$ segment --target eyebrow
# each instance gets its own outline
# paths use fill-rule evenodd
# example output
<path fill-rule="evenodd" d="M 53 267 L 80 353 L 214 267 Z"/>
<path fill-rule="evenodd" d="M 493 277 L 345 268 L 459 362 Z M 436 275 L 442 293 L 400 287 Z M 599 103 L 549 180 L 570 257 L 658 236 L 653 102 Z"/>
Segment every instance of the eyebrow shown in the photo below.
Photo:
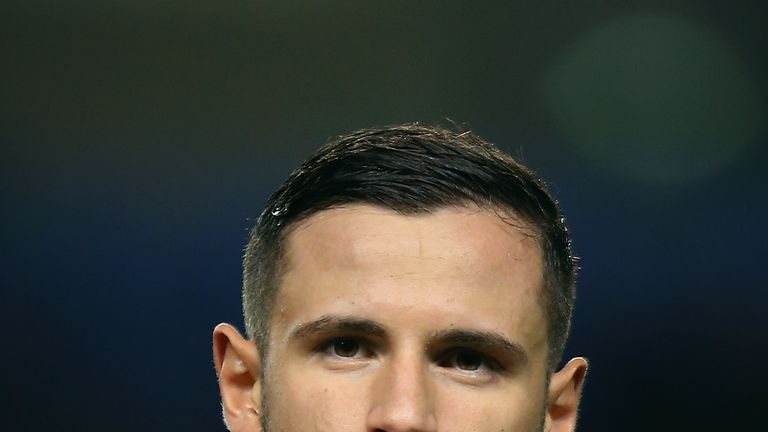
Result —
<path fill-rule="evenodd" d="M 324 315 L 318 319 L 298 325 L 290 334 L 288 339 L 302 339 L 314 334 L 340 332 L 350 332 L 366 334 L 382 338 L 387 336 L 387 330 L 382 325 L 371 320 L 353 317 L 349 317 L 333 315 Z"/>
<path fill-rule="evenodd" d="M 433 337 L 433 343 L 438 343 L 442 345 L 464 345 L 474 349 L 498 351 L 505 353 L 512 356 L 519 361 L 525 364 L 528 364 L 528 355 L 525 349 L 519 344 L 510 340 L 502 334 L 497 332 L 466 329 L 459 329 L 450 330 L 437 332 Z"/>
<path fill-rule="evenodd" d="M 521 345 L 510 340 L 501 333 L 490 331 L 457 328 L 433 333 L 430 338 L 429 344 L 450 345 L 461 345 L 475 349 L 502 352 L 513 357 L 526 365 L 529 359 L 527 352 Z M 368 335 L 381 338 L 387 337 L 388 333 L 384 326 L 372 320 L 350 316 L 324 315 L 319 318 L 296 326 L 289 334 L 289 340 L 297 340 L 318 334 L 342 332 L 350 332 Z"/>

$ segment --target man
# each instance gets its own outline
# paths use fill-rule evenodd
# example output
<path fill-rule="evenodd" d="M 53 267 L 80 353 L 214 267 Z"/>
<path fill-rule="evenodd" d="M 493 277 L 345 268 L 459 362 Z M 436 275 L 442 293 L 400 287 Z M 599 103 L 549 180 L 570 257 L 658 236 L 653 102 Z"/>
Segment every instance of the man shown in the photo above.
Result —
<path fill-rule="evenodd" d="M 585 359 L 576 357 L 556 372 L 569 330 L 574 298 L 575 268 L 568 235 L 558 208 L 541 181 L 531 171 L 475 135 L 413 125 L 358 131 L 324 146 L 293 173 L 271 198 L 254 228 L 245 253 L 243 301 L 247 339 L 226 323 L 214 329 L 214 355 L 226 425 L 232 431 L 335 431 L 421 432 L 426 431 L 574 431 L 578 404 L 587 366 Z"/>

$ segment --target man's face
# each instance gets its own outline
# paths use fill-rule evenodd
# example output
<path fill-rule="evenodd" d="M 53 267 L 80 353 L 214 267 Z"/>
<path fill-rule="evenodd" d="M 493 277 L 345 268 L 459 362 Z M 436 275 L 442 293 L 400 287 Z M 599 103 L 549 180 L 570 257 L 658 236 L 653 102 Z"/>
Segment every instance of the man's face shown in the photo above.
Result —
<path fill-rule="evenodd" d="M 287 238 L 286 269 L 274 306 L 263 395 L 272 431 L 310 432 L 315 431 L 534 431 L 540 429 L 545 410 L 547 371 L 546 321 L 538 300 L 543 278 L 542 254 L 536 239 L 487 210 L 476 208 L 446 208 L 428 215 L 404 216 L 374 206 L 356 205 L 321 212 L 296 225 Z"/>

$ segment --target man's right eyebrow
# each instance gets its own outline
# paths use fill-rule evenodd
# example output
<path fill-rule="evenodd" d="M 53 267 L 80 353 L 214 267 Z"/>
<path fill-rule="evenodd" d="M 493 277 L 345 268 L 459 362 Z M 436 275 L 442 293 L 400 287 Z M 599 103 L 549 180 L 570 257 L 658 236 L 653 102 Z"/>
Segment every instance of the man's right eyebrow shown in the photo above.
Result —
<path fill-rule="evenodd" d="M 387 334 L 386 329 L 380 324 L 374 321 L 352 316 L 324 315 L 318 319 L 298 325 L 289 333 L 289 339 L 293 340 L 300 339 L 316 334 L 342 332 L 349 332 L 369 335 L 384 338 Z"/>

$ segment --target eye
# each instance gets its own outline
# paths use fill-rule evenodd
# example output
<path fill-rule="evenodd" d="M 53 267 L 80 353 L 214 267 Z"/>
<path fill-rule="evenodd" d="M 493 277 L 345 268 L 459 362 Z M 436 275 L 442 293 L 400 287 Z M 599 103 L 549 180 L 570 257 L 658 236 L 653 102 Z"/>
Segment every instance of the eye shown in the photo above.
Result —
<path fill-rule="evenodd" d="M 340 338 L 342 339 L 337 339 L 332 343 L 330 347 L 334 355 L 341 357 L 349 358 L 354 357 L 360 350 L 360 343 L 356 340 L 349 338 Z"/>
<path fill-rule="evenodd" d="M 499 371 L 501 368 L 499 363 L 484 354 L 468 349 L 461 348 L 448 353 L 438 364 L 442 367 L 456 369 L 461 371 L 481 373 Z"/>
<path fill-rule="evenodd" d="M 374 356 L 373 352 L 365 342 L 355 337 L 338 337 L 327 341 L 319 346 L 317 350 L 329 358 L 340 360 L 360 360 L 372 357 Z"/>
<path fill-rule="evenodd" d="M 476 353 L 468 351 L 463 351 L 455 354 L 455 364 L 457 368 L 464 370 L 473 371 L 478 369 L 483 366 L 484 360 L 482 356 Z"/>

